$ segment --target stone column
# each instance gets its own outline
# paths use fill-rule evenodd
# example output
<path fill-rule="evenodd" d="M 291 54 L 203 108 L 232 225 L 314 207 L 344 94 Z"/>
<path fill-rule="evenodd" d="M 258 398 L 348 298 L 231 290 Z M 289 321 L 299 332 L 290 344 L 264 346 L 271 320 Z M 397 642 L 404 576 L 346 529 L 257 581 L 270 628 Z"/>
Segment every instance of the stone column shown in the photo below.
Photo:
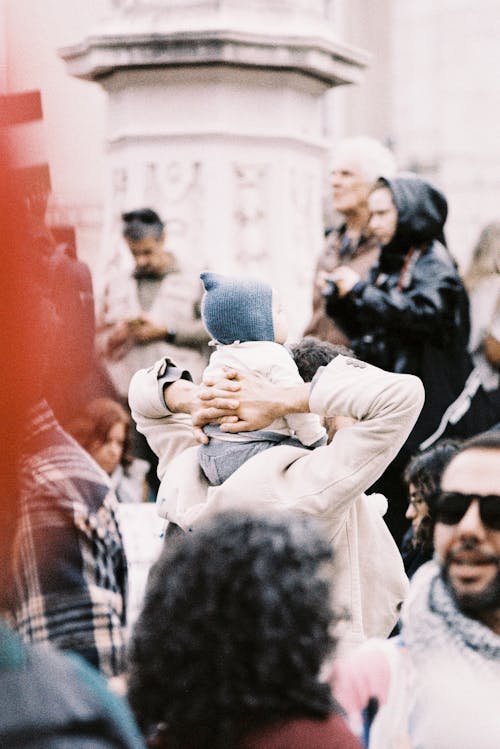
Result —
<path fill-rule="evenodd" d="M 292 337 L 298 336 L 309 315 L 312 275 L 315 259 L 321 248 L 323 231 L 321 207 L 325 146 L 323 135 L 322 96 L 330 87 L 358 81 L 367 58 L 362 51 L 351 49 L 334 38 L 328 23 L 328 3 L 318 0 L 115 0 L 112 14 L 79 45 L 59 51 L 71 75 L 98 82 L 109 94 L 108 135 L 109 176 L 102 268 L 127 260 L 119 235 L 120 212 L 145 205 L 155 208 L 167 221 L 168 245 L 196 272 L 203 268 L 262 276 L 279 289 L 288 312 Z"/>

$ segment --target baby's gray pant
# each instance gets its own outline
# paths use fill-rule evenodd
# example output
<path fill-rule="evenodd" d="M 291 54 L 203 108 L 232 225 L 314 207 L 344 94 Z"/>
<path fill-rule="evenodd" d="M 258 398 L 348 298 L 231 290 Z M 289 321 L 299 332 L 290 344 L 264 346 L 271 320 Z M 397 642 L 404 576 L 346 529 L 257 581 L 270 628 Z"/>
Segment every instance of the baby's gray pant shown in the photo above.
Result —
<path fill-rule="evenodd" d="M 295 438 L 273 432 L 263 430 L 248 433 L 251 438 L 247 441 L 230 441 L 211 438 L 208 444 L 199 446 L 199 460 L 201 468 L 211 485 L 220 485 L 250 458 L 261 452 L 277 445 L 290 445 L 304 447 L 300 441 Z M 218 427 L 208 426 L 204 430 L 209 437 L 218 431 Z"/>

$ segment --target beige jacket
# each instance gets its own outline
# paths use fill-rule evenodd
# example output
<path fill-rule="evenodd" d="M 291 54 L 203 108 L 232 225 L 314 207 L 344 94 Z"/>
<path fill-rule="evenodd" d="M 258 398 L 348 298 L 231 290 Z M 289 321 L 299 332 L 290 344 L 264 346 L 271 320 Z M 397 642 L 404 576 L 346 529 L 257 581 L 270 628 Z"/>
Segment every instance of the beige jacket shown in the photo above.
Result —
<path fill-rule="evenodd" d="M 254 510 L 279 509 L 316 517 L 335 551 L 333 591 L 336 608 L 345 607 L 351 617 L 342 635 L 345 646 L 360 642 L 367 637 L 388 635 L 397 621 L 399 606 L 406 594 L 408 584 L 399 552 L 383 520 L 379 495 L 368 496 L 363 493 L 381 474 L 398 452 L 412 428 L 423 405 L 424 393 L 421 381 L 415 376 L 389 373 L 354 359 L 339 356 L 322 371 L 311 392 L 309 409 L 323 418 L 340 414 L 354 417 L 356 423 L 337 432 L 330 444 L 309 451 L 298 447 L 278 446 L 252 457 L 220 486 L 209 488 L 200 471 L 189 418 L 168 412 L 163 400 L 161 383 L 166 361 L 160 361 L 151 369 L 138 371 L 132 381 L 129 395 L 133 418 L 159 457 L 159 474 L 162 481 L 157 501 L 159 514 L 186 529 L 194 527 L 207 515 L 228 508 L 243 507 Z"/>
<path fill-rule="evenodd" d="M 196 275 L 192 276 L 176 268 L 164 276 L 151 307 L 147 312 L 143 312 L 139 298 L 137 281 L 130 272 L 117 276 L 106 286 L 97 323 L 97 341 L 98 351 L 104 353 L 104 359 L 108 373 L 119 395 L 126 398 L 131 377 L 139 368 L 151 365 L 161 357 L 172 357 L 182 366 L 188 369 L 196 380 L 200 379 L 208 360 L 208 337 L 197 311 L 201 290 L 199 279 Z M 159 340 L 135 345 L 127 351 L 123 357 L 118 359 L 105 355 L 108 338 L 113 333 L 115 326 L 123 321 L 137 318 L 143 315 L 159 326 L 176 330 L 176 343 L 169 343 Z"/>

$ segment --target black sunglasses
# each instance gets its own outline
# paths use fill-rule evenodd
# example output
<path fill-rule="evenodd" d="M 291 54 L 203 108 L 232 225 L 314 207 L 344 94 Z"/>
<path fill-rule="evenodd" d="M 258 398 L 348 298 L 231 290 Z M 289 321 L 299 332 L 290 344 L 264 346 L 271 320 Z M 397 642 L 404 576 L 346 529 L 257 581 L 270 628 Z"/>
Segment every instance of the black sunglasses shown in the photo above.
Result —
<path fill-rule="evenodd" d="M 436 522 L 440 522 L 447 525 L 455 525 L 459 523 L 467 512 L 472 501 L 477 500 L 479 504 L 481 521 L 485 527 L 494 530 L 500 530 L 500 496 L 496 495 L 477 496 L 477 495 L 464 494 L 457 492 L 443 492 L 437 494 L 436 503 Z"/>

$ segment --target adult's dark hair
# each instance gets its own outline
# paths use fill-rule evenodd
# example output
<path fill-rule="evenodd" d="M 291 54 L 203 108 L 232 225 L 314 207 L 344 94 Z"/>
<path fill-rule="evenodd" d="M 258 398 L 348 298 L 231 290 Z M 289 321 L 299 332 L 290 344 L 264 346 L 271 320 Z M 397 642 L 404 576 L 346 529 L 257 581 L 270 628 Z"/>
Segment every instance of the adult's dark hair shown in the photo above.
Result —
<path fill-rule="evenodd" d="M 292 717 L 324 717 L 335 710 L 330 690 L 318 680 L 319 669 L 334 643 L 329 630 L 334 619 L 330 604 L 330 586 L 322 564 L 331 560 L 331 546 L 318 534 L 311 519 L 257 516 L 235 511 L 220 514 L 165 548 L 150 574 L 144 607 L 132 637 L 129 676 L 129 700 L 144 731 L 159 723 L 165 724 L 169 748 L 224 749 L 237 746 L 240 738 L 246 731 Z"/>
<path fill-rule="evenodd" d="M 121 404 L 112 399 L 103 397 L 90 401 L 76 418 L 67 425 L 66 429 L 79 443 L 87 452 L 94 443 L 104 444 L 112 427 L 117 423 L 123 423 L 125 427 L 125 439 L 123 452 L 120 462 L 125 471 L 132 461 L 130 434 L 130 417 Z"/>
<path fill-rule="evenodd" d="M 297 366 L 300 375 L 305 382 L 311 382 L 320 366 L 325 366 L 338 355 L 343 355 L 356 358 L 352 351 L 343 345 L 329 343 L 331 342 L 321 340 L 313 336 L 306 336 L 299 342 L 291 345 L 289 349 Z"/>
<path fill-rule="evenodd" d="M 123 228 L 123 236 L 132 241 L 139 241 L 143 239 L 147 236 L 152 236 L 157 240 L 161 239 L 165 226 L 163 222 L 155 211 L 149 208 L 143 208 L 124 213 L 122 214 Z"/>
<path fill-rule="evenodd" d="M 408 487 L 411 483 L 415 488 L 420 498 L 426 502 L 428 509 L 428 515 L 422 519 L 414 538 L 414 544 L 424 550 L 431 548 L 435 521 L 435 497 L 440 485 L 441 477 L 446 466 L 459 449 L 461 441 L 450 439 L 443 439 L 423 452 L 419 453 L 412 457 L 405 470 L 403 478 Z"/>

